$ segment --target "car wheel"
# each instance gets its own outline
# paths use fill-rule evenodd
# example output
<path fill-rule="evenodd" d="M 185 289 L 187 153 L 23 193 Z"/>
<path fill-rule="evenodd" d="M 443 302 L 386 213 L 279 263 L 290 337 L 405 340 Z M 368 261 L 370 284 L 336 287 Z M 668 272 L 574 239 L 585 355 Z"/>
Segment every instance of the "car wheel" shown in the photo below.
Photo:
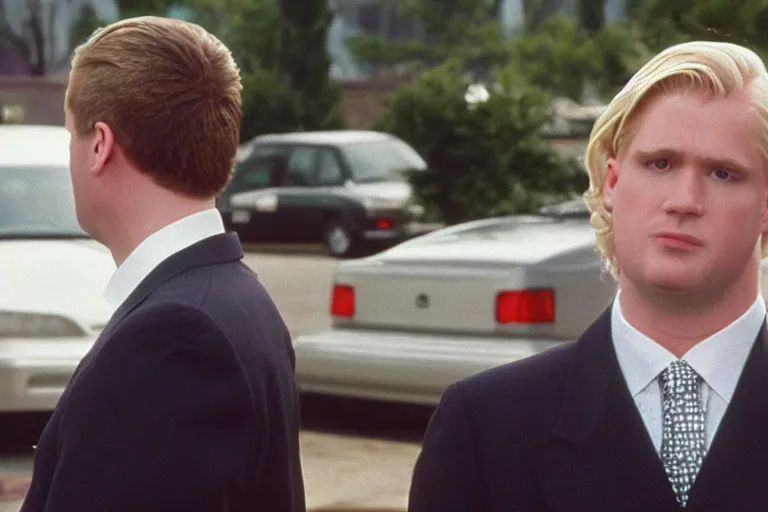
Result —
<path fill-rule="evenodd" d="M 327 252 L 331 255 L 338 258 L 342 258 L 350 256 L 353 252 L 354 247 L 354 243 L 352 235 L 349 230 L 340 222 L 336 220 L 332 220 L 325 229 L 324 242 Z"/>

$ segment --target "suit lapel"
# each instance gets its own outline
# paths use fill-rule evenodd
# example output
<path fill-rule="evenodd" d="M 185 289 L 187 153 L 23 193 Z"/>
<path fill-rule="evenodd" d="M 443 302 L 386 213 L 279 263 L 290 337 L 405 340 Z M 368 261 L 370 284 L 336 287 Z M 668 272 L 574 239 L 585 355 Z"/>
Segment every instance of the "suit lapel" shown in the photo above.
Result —
<path fill-rule="evenodd" d="M 127 315 L 137 307 L 156 289 L 163 283 L 184 272 L 197 267 L 215 264 L 237 261 L 243 258 L 242 246 L 236 233 L 227 233 L 209 237 L 169 257 L 154 269 L 135 289 L 113 314 L 91 349 L 83 358 L 73 374 L 72 380 L 85 367 L 99 351 L 105 342 L 110 338 L 113 331 Z"/>
<path fill-rule="evenodd" d="M 563 511 L 597 510 L 648 511 L 660 512 L 680 510 L 661 463 L 621 373 L 611 340 L 610 307 L 578 340 L 573 361 L 570 369 L 560 414 L 551 435 L 535 452 L 535 465 L 545 498 L 552 510 Z"/>
<path fill-rule="evenodd" d="M 766 429 L 768 425 L 768 332 L 763 324 L 748 358 L 734 393 L 692 489 L 688 508 L 694 510 L 718 510 L 763 511 L 768 509 L 768 446 L 766 442 Z"/>

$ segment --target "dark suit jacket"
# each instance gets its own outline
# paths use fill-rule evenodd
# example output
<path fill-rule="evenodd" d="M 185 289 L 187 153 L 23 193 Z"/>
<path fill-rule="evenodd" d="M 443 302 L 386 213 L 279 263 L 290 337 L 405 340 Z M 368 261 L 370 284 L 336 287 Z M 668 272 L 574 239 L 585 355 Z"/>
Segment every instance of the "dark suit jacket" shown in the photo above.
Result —
<path fill-rule="evenodd" d="M 303 483 L 298 446 L 299 412 L 294 377 L 294 356 L 290 336 L 273 302 L 253 274 L 241 261 L 242 249 L 236 234 L 212 236 L 165 260 L 141 284 L 113 316 L 90 352 L 82 361 L 38 442 L 32 485 L 22 509 L 26 512 L 184 512 L 245 511 L 296 512 L 305 510 Z"/>
<path fill-rule="evenodd" d="M 616 358 L 611 338 L 610 311 L 606 311 L 576 342 L 472 377 L 448 387 L 430 423 L 414 471 L 410 496 L 410 512 L 590 511 L 653 512 L 680 511 L 659 457 L 627 387 Z M 768 510 L 768 337 L 764 326 L 754 345 L 732 399 L 692 489 L 686 511 L 746 512 Z"/>

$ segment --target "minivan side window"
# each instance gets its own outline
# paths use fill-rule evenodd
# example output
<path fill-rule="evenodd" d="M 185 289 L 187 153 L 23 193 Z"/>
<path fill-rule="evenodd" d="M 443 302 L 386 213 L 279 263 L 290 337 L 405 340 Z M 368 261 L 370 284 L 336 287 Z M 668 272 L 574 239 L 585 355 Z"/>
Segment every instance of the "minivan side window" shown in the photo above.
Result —
<path fill-rule="evenodd" d="M 309 146 L 296 146 L 291 153 L 287 163 L 287 168 L 284 181 L 284 186 L 310 186 L 314 184 L 314 178 L 317 162 L 318 148 Z"/>
<path fill-rule="evenodd" d="M 278 186 L 277 173 L 279 172 L 281 161 L 284 166 L 285 158 L 281 156 L 276 155 L 272 156 L 252 156 L 237 165 L 236 170 L 228 189 L 229 193 L 234 193 L 265 188 L 273 186 Z"/>
<path fill-rule="evenodd" d="M 344 180 L 344 171 L 334 149 L 328 148 L 322 148 L 320 151 L 317 173 L 317 185 L 326 186 L 341 185 Z"/>

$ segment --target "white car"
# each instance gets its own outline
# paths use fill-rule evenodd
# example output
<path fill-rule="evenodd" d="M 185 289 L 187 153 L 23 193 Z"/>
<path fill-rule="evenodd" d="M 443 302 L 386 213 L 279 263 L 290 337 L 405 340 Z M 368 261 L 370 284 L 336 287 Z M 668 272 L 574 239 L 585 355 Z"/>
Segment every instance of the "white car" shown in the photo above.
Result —
<path fill-rule="evenodd" d="M 79 362 L 90 348 L 108 320 L 110 312 L 102 293 L 116 267 L 108 250 L 81 230 L 76 219 L 73 192 L 69 172 L 69 135 L 65 128 L 56 126 L 0 125 L 0 272 L 0 412 L 49 411 L 53 409 Z"/>
<path fill-rule="evenodd" d="M 542 209 L 541 215 L 494 218 L 456 225 L 412 240 L 368 258 L 342 262 L 335 268 L 331 296 L 332 328 L 326 332 L 296 337 L 297 380 L 301 391 L 435 405 L 447 385 L 488 368 L 518 360 L 578 338 L 591 322 L 610 304 L 617 288 L 613 278 L 602 270 L 585 204 L 580 199 Z"/>

